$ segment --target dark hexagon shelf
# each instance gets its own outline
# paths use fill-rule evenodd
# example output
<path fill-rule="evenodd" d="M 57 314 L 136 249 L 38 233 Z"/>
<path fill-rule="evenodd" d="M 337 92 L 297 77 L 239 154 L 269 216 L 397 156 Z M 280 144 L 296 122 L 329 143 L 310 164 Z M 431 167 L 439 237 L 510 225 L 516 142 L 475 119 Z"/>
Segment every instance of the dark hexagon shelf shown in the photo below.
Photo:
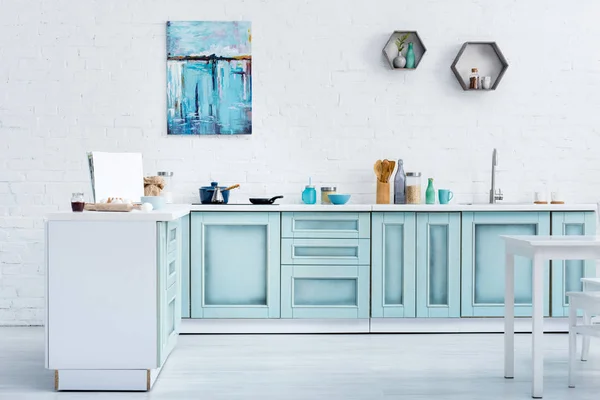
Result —
<path fill-rule="evenodd" d="M 387 42 L 382 51 L 391 68 L 395 70 L 412 70 L 418 67 L 423 56 L 427 50 L 416 31 L 394 31 Z M 406 56 L 406 52 L 408 48 L 408 43 L 413 42 L 413 50 L 415 54 L 415 68 L 394 68 L 393 61 L 398 54 L 397 47 L 395 43 L 396 39 L 402 36 L 408 32 L 409 35 L 405 43 L 405 47 L 403 51 L 403 55 Z"/>
<path fill-rule="evenodd" d="M 463 90 L 482 91 L 496 90 L 509 65 L 496 42 L 465 42 L 461 48 L 451 66 L 451 69 L 463 89 Z M 469 89 L 469 76 L 471 72 L 471 68 L 478 68 L 479 77 L 491 76 L 491 88 L 487 90 L 483 89 Z"/>

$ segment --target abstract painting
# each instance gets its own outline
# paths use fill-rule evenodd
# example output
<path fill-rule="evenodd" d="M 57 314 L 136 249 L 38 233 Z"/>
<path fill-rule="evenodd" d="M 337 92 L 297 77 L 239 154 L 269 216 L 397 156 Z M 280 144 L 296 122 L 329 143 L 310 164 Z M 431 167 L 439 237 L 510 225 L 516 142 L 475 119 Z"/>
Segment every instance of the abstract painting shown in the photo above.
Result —
<path fill-rule="evenodd" d="M 219 135 L 252 134 L 252 70 L 251 47 L 251 22 L 229 22 L 201 21 L 179 22 L 167 22 L 167 113 L 168 135 Z"/>

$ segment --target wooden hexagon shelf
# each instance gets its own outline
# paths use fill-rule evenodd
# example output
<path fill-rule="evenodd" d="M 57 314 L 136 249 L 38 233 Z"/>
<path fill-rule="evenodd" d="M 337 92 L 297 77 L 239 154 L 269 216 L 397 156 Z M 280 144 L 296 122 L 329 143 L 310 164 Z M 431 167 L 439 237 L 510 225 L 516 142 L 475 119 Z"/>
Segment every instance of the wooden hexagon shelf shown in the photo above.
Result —
<path fill-rule="evenodd" d="M 461 48 L 451 66 L 451 69 L 464 91 L 483 91 L 496 90 L 509 65 L 496 42 L 465 42 Z M 479 77 L 491 76 L 491 85 L 490 89 L 469 89 L 469 77 L 472 68 L 478 68 Z"/>
<path fill-rule="evenodd" d="M 391 68 L 395 70 L 411 70 L 416 69 L 419 65 L 423 56 L 427 50 L 421 39 L 416 31 L 394 31 L 388 40 L 382 51 Z M 405 48 L 402 53 L 405 57 L 408 46 L 408 43 L 413 42 L 413 50 L 415 54 L 415 68 L 398 68 L 394 67 L 393 62 L 394 58 L 398 55 L 398 50 L 395 43 L 397 38 L 399 38 L 408 33 L 409 35 L 406 40 Z"/>

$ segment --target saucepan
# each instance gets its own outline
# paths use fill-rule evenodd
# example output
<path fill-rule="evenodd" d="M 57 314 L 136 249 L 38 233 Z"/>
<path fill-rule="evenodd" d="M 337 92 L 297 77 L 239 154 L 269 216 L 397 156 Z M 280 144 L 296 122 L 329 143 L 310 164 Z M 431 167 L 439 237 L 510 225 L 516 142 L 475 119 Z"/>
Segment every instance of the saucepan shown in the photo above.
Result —
<path fill-rule="evenodd" d="M 251 198 L 249 199 L 252 204 L 260 205 L 273 204 L 274 204 L 275 200 L 285 197 L 280 195 L 281 196 L 277 196 L 270 198 Z"/>

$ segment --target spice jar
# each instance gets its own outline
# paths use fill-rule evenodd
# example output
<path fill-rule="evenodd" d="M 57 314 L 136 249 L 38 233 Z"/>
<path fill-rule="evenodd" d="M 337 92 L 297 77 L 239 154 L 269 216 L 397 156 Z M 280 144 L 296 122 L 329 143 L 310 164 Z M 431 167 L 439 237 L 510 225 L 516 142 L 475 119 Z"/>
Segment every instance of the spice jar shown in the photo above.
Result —
<path fill-rule="evenodd" d="M 85 203 L 84 198 L 84 194 L 79 192 L 75 193 L 72 193 L 71 203 L 72 211 L 75 212 L 82 212 L 84 209 Z"/>
<path fill-rule="evenodd" d="M 321 187 L 321 204 L 332 204 L 330 200 L 329 199 L 329 194 L 335 194 L 336 192 L 336 187 Z"/>
<path fill-rule="evenodd" d="M 479 77 L 478 70 L 477 68 L 473 68 L 472 67 L 471 72 L 469 79 L 469 89 L 479 89 Z"/>
<path fill-rule="evenodd" d="M 164 186 L 160 194 L 164 198 L 166 203 L 173 203 L 173 172 L 165 171 L 160 171 L 156 174 L 164 179 Z"/>
<path fill-rule="evenodd" d="M 406 197 L 406 204 L 421 204 L 421 172 L 406 172 L 406 189 L 405 193 Z"/>

